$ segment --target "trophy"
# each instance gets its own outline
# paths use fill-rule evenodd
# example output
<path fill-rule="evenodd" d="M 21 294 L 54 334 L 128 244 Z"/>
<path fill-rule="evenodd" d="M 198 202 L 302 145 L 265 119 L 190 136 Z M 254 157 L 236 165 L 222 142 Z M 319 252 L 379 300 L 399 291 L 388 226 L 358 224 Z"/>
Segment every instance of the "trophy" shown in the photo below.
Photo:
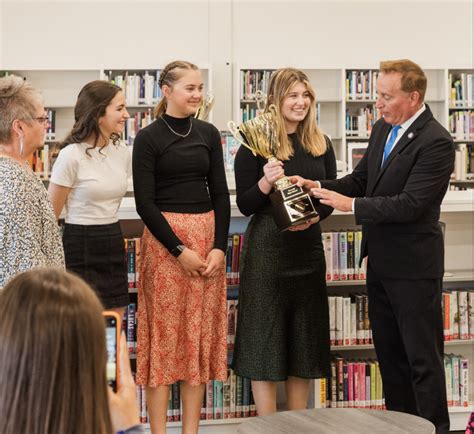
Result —
<path fill-rule="evenodd" d="M 214 104 L 214 95 L 210 93 L 208 93 L 199 106 L 194 116 L 196 118 L 204 121 L 208 121 L 207 120 Z"/>
<path fill-rule="evenodd" d="M 290 180 L 287 176 L 283 176 L 274 183 L 274 190 L 270 195 L 272 206 L 274 220 L 279 230 L 284 231 L 293 226 L 299 225 L 306 221 L 316 217 L 318 214 L 314 207 L 310 197 L 304 189 L 296 185 L 292 184 Z M 236 140 L 242 145 L 248 148 L 252 152 L 254 156 L 260 156 L 270 161 L 278 161 L 274 155 L 279 147 L 278 132 L 278 119 L 276 106 L 272 104 L 267 112 L 241 124 L 237 127 L 234 121 L 230 121 L 227 126 Z"/>

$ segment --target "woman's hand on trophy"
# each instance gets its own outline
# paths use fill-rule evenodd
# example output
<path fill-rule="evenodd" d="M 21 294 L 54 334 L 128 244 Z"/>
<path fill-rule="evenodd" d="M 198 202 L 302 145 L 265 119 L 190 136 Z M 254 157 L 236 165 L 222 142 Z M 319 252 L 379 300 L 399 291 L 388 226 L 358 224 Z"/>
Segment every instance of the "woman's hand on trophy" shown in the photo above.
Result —
<path fill-rule="evenodd" d="M 224 264 L 224 253 L 222 250 L 215 248 L 210 251 L 207 257 L 207 263 L 208 265 L 205 271 L 201 273 L 202 276 L 207 277 L 213 277 Z"/>
<path fill-rule="evenodd" d="M 316 217 L 306 221 L 299 225 L 293 226 L 288 229 L 290 231 L 300 231 L 308 229 L 310 226 L 318 222 L 319 222 L 320 218 L 321 217 L 317 216 Z"/>
<path fill-rule="evenodd" d="M 260 180 L 258 184 L 261 191 L 265 194 L 269 194 L 272 190 L 273 186 L 276 181 L 284 176 L 283 162 L 279 161 L 270 161 L 263 166 L 264 176 Z"/>
<path fill-rule="evenodd" d="M 315 181 L 303 178 L 297 175 L 293 175 L 295 176 L 289 176 L 290 181 L 294 184 L 307 190 L 309 190 L 313 188 L 320 188 L 320 184 L 319 181 Z"/>
<path fill-rule="evenodd" d="M 193 250 L 186 247 L 181 254 L 177 258 L 180 264 L 183 268 L 187 275 L 191 277 L 200 277 L 203 272 L 208 268 L 208 264 L 198 253 Z"/>

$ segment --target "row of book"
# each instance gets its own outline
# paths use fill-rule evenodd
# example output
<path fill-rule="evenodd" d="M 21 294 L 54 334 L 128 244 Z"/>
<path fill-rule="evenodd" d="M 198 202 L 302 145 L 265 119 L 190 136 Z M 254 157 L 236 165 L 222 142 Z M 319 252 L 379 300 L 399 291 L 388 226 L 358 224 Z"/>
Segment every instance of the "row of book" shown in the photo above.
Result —
<path fill-rule="evenodd" d="M 329 312 L 330 340 L 330 344 L 334 346 L 363 345 L 372 344 L 372 333 L 370 325 L 368 310 L 369 301 L 367 294 L 351 294 L 351 296 L 328 296 Z"/>
<path fill-rule="evenodd" d="M 377 120 L 381 118 L 381 112 L 373 105 L 368 105 L 368 106 L 359 108 L 355 113 L 351 109 L 346 109 L 345 126 L 346 132 L 346 136 L 369 137 L 371 133 L 373 126 Z"/>
<path fill-rule="evenodd" d="M 315 408 L 360 408 L 381 409 L 385 408 L 385 403 L 382 380 L 378 361 L 370 359 L 357 360 L 344 358 L 337 355 L 331 362 L 331 378 L 327 379 L 323 378 L 315 380 Z M 448 407 L 468 407 L 470 387 L 469 378 L 469 360 L 461 355 L 445 354 L 444 359 Z"/>
<path fill-rule="evenodd" d="M 455 140 L 474 140 L 474 110 L 465 110 L 463 111 L 455 111 L 450 113 L 448 119 L 448 128 L 452 135 Z"/>
<path fill-rule="evenodd" d="M 452 179 L 457 180 L 466 180 L 470 178 L 474 177 L 474 155 L 473 144 L 461 143 L 456 145 L 455 158 L 455 162 L 454 171 L 452 175 Z"/>
<path fill-rule="evenodd" d="M 242 251 L 244 239 L 244 234 L 236 233 L 228 236 L 227 250 L 226 255 L 226 276 L 228 285 L 238 285 L 240 282 L 240 275 L 239 266 L 240 256 Z"/>
<path fill-rule="evenodd" d="M 158 84 L 160 73 L 159 69 L 150 73 L 146 71 L 138 73 L 134 73 L 127 71 L 123 73 L 110 71 L 106 73 L 104 79 L 122 87 L 128 105 L 132 106 L 137 105 L 153 105 L 157 103 L 162 96 L 160 88 Z"/>
<path fill-rule="evenodd" d="M 263 113 L 263 112 L 254 106 L 252 106 L 248 103 L 247 103 L 242 107 L 240 109 L 240 121 L 243 123 L 256 117 Z"/>
<path fill-rule="evenodd" d="M 238 376 L 229 368 L 227 380 L 223 382 L 215 380 L 209 381 L 206 385 L 205 392 L 200 417 L 201 420 L 218 420 L 236 418 L 252 417 L 257 415 L 256 408 L 251 389 L 251 384 L 250 379 Z M 182 403 L 180 393 L 179 381 L 171 385 L 168 403 L 167 422 L 177 422 L 181 421 L 182 415 Z M 146 389 L 142 386 L 136 386 L 137 400 L 139 406 L 140 422 L 146 424 L 149 420 L 146 399 Z"/>
<path fill-rule="evenodd" d="M 354 408 L 385 409 L 385 403 L 383 389 L 382 380 L 378 361 L 370 359 L 353 360 L 337 356 L 331 361 L 331 377 L 328 379 L 324 379 L 315 380 L 315 390 L 320 392 L 315 397 L 315 408 Z"/>
<path fill-rule="evenodd" d="M 459 339 L 464 340 L 474 339 L 474 290 L 466 290 L 461 289 L 457 290 L 447 290 L 443 291 L 442 298 L 443 320 L 444 337 L 446 341 Z"/>
<path fill-rule="evenodd" d="M 128 144 L 126 145 L 132 146 L 134 142 L 135 137 L 139 130 L 149 125 L 154 121 L 154 117 L 151 108 L 150 108 L 143 112 L 136 112 L 126 121 L 124 130 L 121 137 L 122 140 Z"/>
<path fill-rule="evenodd" d="M 347 71 L 345 82 L 346 98 L 348 101 L 355 100 L 372 100 L 377 98 L 377 94 L 376 83 L 378 75 L 378 71 L 370 70 L 354 70 L 352 71 Z"/>
<path fill-rule="evenodd" d="M 240 92 L 240 100 L 244 100 L 247 101 L 255 99 L 255 93 L 259 90 L 265 93 L 267 92 L 269 80 L 273 70 L 240 70 L 240 81 L 241 85 Z"/>
<path fill-rule="evenodd" d="M 334 346 L 363 345 L 372 343 L 372 334 L 368 312 L 369 299 L 367 295 L 354 293 L 346 296 L 328 296 L 330 329 L 330 343 Z M 474 340 L 474 290 L 444 290 L 442 296 L 443 324 L 445 341 L 456 340 Z"/>
<path fill-rule="evenodd" d="M 450 107 L 472 107 L 474 103 L 474 73 L 461 73 L 453 75 L 451 72 L 448 76 L 448 86 L 450 90 Z"/>
<path fill-rule="evenodd" d="M 366 278 L 367 260 L 365 257 L 360 265 L 361 253 L 362 230 L 342 230 L 342 231 L 324 232 L 322 234 L 323 245 L 325 254 L 326 264 L 326 281 L 333 281 L 362 280 Z"/>
<path fill-rule="evenodd" d="M 124 238 L 127 268 L 128 278 L 128 284 L 129 290 L 137 290 L 138 286 L 139 275 L 140 257 L 140 252 L 141 240 L 138 236 L 137 238 Z"/>
<path fill-rule="evenodd" d="M 469 373 L 469 360 L 461 355 L 445 354 L 444 357 L 444 363 L 446 382 L 446 386 L 448 406 L 453 407 L 465 407 L 469 406 L 469 394 L 470 390 Z"/>
<path fill-rule="evenodd" d="M 326 262 L 326 281 L 339 281 L 364 280 L 366 276 L 367 262 L 365 257 L 360 265 L 362 231 L 358 230 L 346 230 L 348 231 L 328 232 L 322 233 L 322 239 Z M 226 268 L 227 284 L 232 285 L 237 285 L 240 283 L 239 262 L 243 244 L 244 234 L 230 234 L 228 240 L 226 258 Z"/>
<path fill-rule="evenodd" d="M 51 172 L 52 165 L 57 155 L 58 150 L 56 145 L 45 144 L 41 149 L 37 149 L 32 155 L 29 159 L 29 164 L 35 174 L 42 179 L 49 179 Z"/>

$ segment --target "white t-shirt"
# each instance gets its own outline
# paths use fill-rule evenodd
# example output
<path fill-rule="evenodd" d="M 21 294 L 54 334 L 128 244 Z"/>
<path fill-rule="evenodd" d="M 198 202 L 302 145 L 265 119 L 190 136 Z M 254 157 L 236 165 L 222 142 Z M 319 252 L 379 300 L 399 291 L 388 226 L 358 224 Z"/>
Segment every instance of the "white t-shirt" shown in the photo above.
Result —
<path fill-rule="evenodd" d="M 118 221 L 118 211 L 121 201 L 127 190 L 127 181 L 131 174 L 131 155 L 127 146 L 122 143 L 115 145 L 111 143 L 102 149 L 97 148 L 89 149 L 87 155 L 86 150 L 92 146 L 84 142 L 77 144 L 71 144 L 62 149 L 53 167 L 50 181 L 55 184 L 71 188 L 65 206 L 66 215 L 65 219 L 66 223 L 86 225 L 114 223 Z"/>

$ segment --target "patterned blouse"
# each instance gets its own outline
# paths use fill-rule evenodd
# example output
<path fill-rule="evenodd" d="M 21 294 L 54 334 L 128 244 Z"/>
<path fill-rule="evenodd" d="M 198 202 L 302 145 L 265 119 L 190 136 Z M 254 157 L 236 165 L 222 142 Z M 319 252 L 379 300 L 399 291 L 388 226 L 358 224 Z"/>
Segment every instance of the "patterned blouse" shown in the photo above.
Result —
<path fill-rule="evenodd" d="M 44 186 L 31 169 L 8 157 L 0 156 L 0 289 L 4 287 L 9 280 L 17 274 L 35 267 L 44 266 L 55 266 L 64 267 L 64 255 L 59 227 L 54 214 L 53 209 Z"/>

